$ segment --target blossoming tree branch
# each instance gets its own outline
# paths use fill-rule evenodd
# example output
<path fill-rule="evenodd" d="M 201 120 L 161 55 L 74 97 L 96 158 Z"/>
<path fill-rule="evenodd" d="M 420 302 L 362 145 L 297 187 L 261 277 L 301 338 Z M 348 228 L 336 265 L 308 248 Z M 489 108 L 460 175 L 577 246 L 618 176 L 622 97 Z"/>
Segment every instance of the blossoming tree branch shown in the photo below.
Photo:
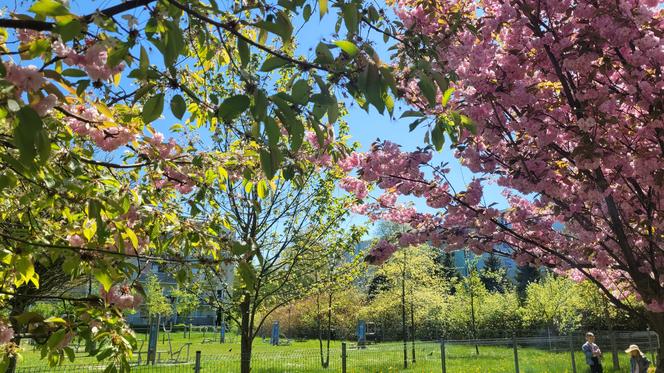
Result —
<path fill-rule="evenodd" d="M 576 278 L 590 279 L 618 306 L 639 314 L 631 294 L 645 305 L 645 319 L 652 329 L 664 336 L 664 78 L 661 73 L 664 62 L 664 14 L 659 1 L 570 1 L 524 0 L 442 1 L 404 0 L 397 2 L 398 15 L 407 29 L 403 39 L 437 47 L 437 53 L 429 79 L 442 74 L 450 84 L 443 89 L 436 89 L 420 75 L 403 69 L 398 83 L 415 109 L 406 115 L 416 117 L 412 126 L 429 125 L 427 137 L 430 147 L 410 153 L 390 142 L 376 143 L 370 152 L 353 154 L 339 164 L 347 170 L 358 169 L 358 176 L 342 179 L 342 186 L 367 202 L 355 208 L 375 220 L 387 220 L 411 225 L 412 230 L 397 237 L 399 243 L 382 241 L 371 251 L 370 260 L 381 264 L 399 247 L 425 242 L 444 243 L 449 251 L 468 247 L 477 253 L 490 252 L 507 245 L 519 264 L 545 265 Z M 431 163 L 431 147 L 441 149 L 448 138 L 460 162 L 477 175 L 465 190 L 455 190 L 447 179 L 449 169 Z M 503 187 L 508 207 L 502 210 L 483 202 L 483 187 L 489 181 Z M 399 195 L 421 197 L 436 213 L 425 213 L 398 202 Z M 366 197 L 372 184 L 385 192 L 374 200 Z M 661 349 L 657 372 L 664 371 Z M 411 53 L 401 53 L 404 59 L 413 58 Z"/>

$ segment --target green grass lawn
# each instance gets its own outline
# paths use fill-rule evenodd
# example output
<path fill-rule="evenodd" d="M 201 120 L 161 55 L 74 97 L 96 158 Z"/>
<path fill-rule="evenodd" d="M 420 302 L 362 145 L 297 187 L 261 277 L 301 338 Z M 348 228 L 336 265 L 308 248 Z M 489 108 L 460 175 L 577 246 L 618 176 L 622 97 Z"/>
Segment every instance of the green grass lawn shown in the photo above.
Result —
<path fill-rule="evenodd" d="M 411 344 L 408 345 L 409 369 L 403 369 L 403 352 L 401 343 L 391 342 L 368 346 L 366 349 L 358 350 L 349 342 L 347 353 L 347 369 L 348 373 L 373 372 L 408 372 L 417 373 L 441 372 L 440 345 L 434 342 L 417 342 L 416 347 L 416 364 L 411 364 Z M 254 344 L 252 363 L 252 372 L 261 373 L 304 372 L 316 373 L 341 371 L 341 343 L 337 341 L 332 342 L 330 354 L 330 366 L 326 369 L 321 368 L 317 340 L 294 342 L 285 346 L 272 346 L 258 338 Z M 474 346 L 447 344 L 446 349 L 447 373 L 490 373 L 515 372 L 513 350 L 511 346 L 479 346 L 480 354 L 476 356 Z M 171 334 L 173 348 L 177 349 L 186 343 L 191 343 L 189 361 L 194 361 L 195 350 L 202 351 L 202 372 L 239 372 L 240 350 L 239 340 L 236 336 L 228 335 L 228 343 L 202 343 L 204 338 L 215 337 L 209 333 L 192 333 L 190 338 L 185 338 L 181 332 Z M 522 347 L 518 349 L 520 373 L 572 373 L 571 357 L 569 352 L 553 352 L 541 349 Z M 49 370 L 26 369 L 30 367 L 45 367 L 46 363 L 39 359 L 39 353 L 26 344 L 23 361 L 18 365 L 22 372 L 68 372 L 77 373 L 96 370 L 83 370 L 80 365 L 98 365 L 97 359 L 78 352 L 75 363 Z M 140 372 L 192 372 L 192 363 L 159 367 L 136 367 L 131 371 Z M 604 360 L 605 372 L 628 372 L 628 362 L 626 354 L 620 354 L 622 370 L 616 371 L 610 370 L 611 358 L 607 355 Z M 578 373 L 587 373 L 582 352 L 578 351 L 575 355 Z M 168 342 L 160 337 L 157 350 L 162 351 L 162 358 L 166 359 L 169 351 Z M 143 346 L 143 360 L 148 343 Z M 185 349 L 182 354 L 182 360 L 186 357 Z M 139 339 L 145 338 L 139 334 Z"/>

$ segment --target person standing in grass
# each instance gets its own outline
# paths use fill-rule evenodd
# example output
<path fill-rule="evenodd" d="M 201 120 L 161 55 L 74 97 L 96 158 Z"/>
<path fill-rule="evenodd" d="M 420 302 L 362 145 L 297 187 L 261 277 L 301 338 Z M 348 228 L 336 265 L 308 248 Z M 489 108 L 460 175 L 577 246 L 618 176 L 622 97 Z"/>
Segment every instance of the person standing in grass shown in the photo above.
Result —
<path fill-rule="evenodd" d="M 647 373 L 650 365 L 650 362 L 644 354 L 640 350 L 638 346 L 633 344 L 629 346 L 629 347 L 625 352 L 630 355 L 630 366 L 631 368 L 630 373 Z"/>
<path fill-rule="evenodd" d="M 602 373 L 603 370 L 600 359 L 601 359 L 602 353 L 599 347 L 595 343 L 595 336 L 591 331 L 586 334 L 586 343 L 582 344 L 582 349 L 584 353 L 586 358 L 586 362 L 590 368 L 590 373 Z"/>

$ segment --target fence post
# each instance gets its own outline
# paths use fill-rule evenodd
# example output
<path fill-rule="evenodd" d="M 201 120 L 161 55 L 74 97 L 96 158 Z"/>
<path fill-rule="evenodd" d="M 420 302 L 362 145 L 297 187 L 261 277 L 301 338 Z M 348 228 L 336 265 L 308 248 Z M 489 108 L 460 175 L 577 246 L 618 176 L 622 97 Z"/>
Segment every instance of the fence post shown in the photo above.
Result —
<path fill-rule="evenodd" d="M 441 359 L 441 363 L 442 373 L 446 373 L 446 361 L 445 344 L 445 340 L 441 338 L 440 343 Z"/>
<path fill-rule="evenodd" d="M 575 356 L 575 354 L 574 341 L 573 334 L 572 331 L 569 335 L 569 343 L 571 358 L 572 368 L 572 372 L 574 373 L 578 372 L 576 370 Z"/>
<path fill-rule="evenodd" d="M 513 344 L 514 358 L 515 368 L 515 372 L 518 373 L 520 372 L 519 368 L 518 353 L 518 348 L 517 344 L 516 333 L 513 333 Z"/>
<path fill-rule="evenodd" d="M 346 349 L 347 347 L 346 342 L 342 342 L 342 349 L 341 353 L 342 363 L 342 373 L 347 373 L 347 356 Z"/>
<path fill-rule="evenodd" d="M 653 362 L 657 362 L 657 359 L 656 361 L 652 342 L 652 338 L 651 333 L 649 325 L 647 328 L 648 340 L 648 348 L 651 353 L 651 358 Z"/>
<path fill-rule="evenodd" d="M 196 351 L 195 363 L 194 370 L 195 373 L 200 373 L 201 371 L 201 351 L 199 350 L 200 351 Z"/>

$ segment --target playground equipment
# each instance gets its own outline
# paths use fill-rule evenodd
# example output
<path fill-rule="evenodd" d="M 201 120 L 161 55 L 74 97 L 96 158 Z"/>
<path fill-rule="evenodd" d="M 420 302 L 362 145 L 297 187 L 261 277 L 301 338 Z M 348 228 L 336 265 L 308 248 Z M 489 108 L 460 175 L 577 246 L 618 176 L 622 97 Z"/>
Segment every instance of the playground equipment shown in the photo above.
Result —
<path fill-rule="evenodd" d="M 203 338 L 202 343 L 204 344 L 209 343 L 213 343 L 217 341 L 215 336 L 216 334 L 216 327 L 212 326 L 204 326 L 203 328 L 202 326 L 203 334 Z M 211 329 L 212 333 L 209 337 L 205 337 L 209 329 Z"/>
<path fill-rule="evenodd" d="M 166 330 L 166 324 L 162 324 L 163 330 L 167 337 L 169 350 L 168 349 L 169 357 L 168 362 L 177 363 L 181 362 L 185 362 L 189 360 L 191 342 L 188 342 L 184 344 L 178 349 L 174 351 L 172 346 L 171 333 L 173 327 L 171 323 L 170 329 Z M 181 356 L 186 347 L 186 358 L 182 361 Z M 158 361 L 161 361 L 160 352 L 161 351 L 157 351 L 158 355 Z"/>
<path fill-rule="evenodd" d="M 141 340 L 140 338 L 138 349 L 134 349 L 132 352 L 137 355 L 137 365 L 141 365 L 143 361 L 142 358 L 143 349 L 146 340 L 143 337 Z"/>
<path fill-rule="evenodd" d="M 274 345 L 279 345 L 279 323 L 278 321 L 274 321 L 272 328 L 270 343 L 271 345 L 276 346 Z"/>
<path fill-rule="evenodd" d="M 364 320 L 358 320 L 357 335 L 358 338 L 357 347 L 361 349 L 366 348 L 366 345 L 371 344 L 376 344 L 378 341 L 378 336 L 376 324 L 373 322 L 367 322 Z"/>
<path fill-rule="evenodd" d="M 378 343 L 378 329 L 375 323 L 373 322 L 367 322 L 366 325 L 366 343 L 369 344 L 374 344 Z"/>

